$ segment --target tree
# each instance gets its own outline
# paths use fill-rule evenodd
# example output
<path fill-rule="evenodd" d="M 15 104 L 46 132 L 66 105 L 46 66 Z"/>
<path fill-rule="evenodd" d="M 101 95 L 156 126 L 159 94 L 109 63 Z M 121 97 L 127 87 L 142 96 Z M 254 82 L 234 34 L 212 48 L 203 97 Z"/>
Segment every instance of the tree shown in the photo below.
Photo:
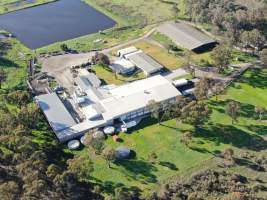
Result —
<path fill-rule="evenodd" d="M 96 52 L 96 53 L 92 58 L 92 63 L 94 64 L 98 64 L 103 66 L 107 66 L 110 65 L 110 61 L 108 56 L 102 53 Z"/>
<path fill-rule="evenodd" d="M 265 108 L 260 106 L 256 106 L 255 109 L 255 113 L 257 114 L 260 121 L 262 120 L 263 116 L 266 111 L 266 109 Z"/>
<path fill-rule="evenodd" d="M 226 45 L 217 45 L 219 46 L 215 47 L 211 54 L 212 59 L 213 57 L 214 63 L 214 64 L 218 69 L 220 73 L 224 71 L 228 66 L 230 63 L 232 50 Z"/>
<path fill-rule="evenodd" d="M 5 200 L 14 200 L 19 199 L 19 195 L 20 191 L 19 186 L 16 182 L 12 181 L 7 181 L 0 185 L 0 199 Z"/>
<path fill-rule="evenodd" d="M 115 187 L 115 199 L 118 200 L 129 200 L 133 199 L 131 197 L 131 195 L 125 188 L 121 187 L 117 187 L 116 189 Z"/>
<path fill-rule="evenodd" d="M 61 50 L 66 52 L 70 50 L 69 49 L 67 45 L 67 44 L 64 43 L 60 45 Z"/>
<path fill-rule="evenodd" d="M 148 159 L 152 164 L 155 163 L 157 158 L 159 157 L 157 155 L 154 151 L 152 152 L 148 155 Z"/>
<path fill-rule="evenodd" d="M 51 164 L 47 167 L 46 174 L 47 176 L 53 180 L 57 175 L 61 173 L 62 170 L 56 165 L 55 164 Z"/>
<path fill-rule="evenodd" d="M 223 82 L 215 82 L 211 87 L 211 89 L 214 95 L 215 95 L 216 101 L 218 100 L 218 95 L 224 92 L 225 90 L 225 86 Z"/>
<path fill-rule="evenodd" d="M 207 121 L 208 121 L 210 115 L 212 111 L 211 110 L 204 102 L 200 102 L 192 101 L 181 110 L 181 118 L 183 122 L 188 123 L 192 125 L 197 128 L 201 126 Z"/>
<path fill-rule="evenodd" d="M 17 104 L 21 109 L 22 106 L 26 106 L 29 103 L 31 99 L 29 93 L 26 91 L 17 90 L 17 91 L 12 92 L 7 94 L 6 99 L 9 103 L 13 104 Z"/>
<path fill-rule="evenodd" d="M 89 157 L 88 156 L 80 155 L 75 155 L 73 159 L 68 160 L 68 170 L 75 175 L 79 179 L 86 179 L 90 178 L 90 174 L 93 170 L 93 163 Z"/>
<path fill-rule="evenodd" d="M 180 142 L 184 144 L 188 147 L 190 143 L 192 140 L 193 134 L 190 132 L 185 132 L 180 140 Z"/>
<path fill-rule="evenodd" d="M 240 109 L 240 103 L 235 101 L 230 101 L 226 107 L 226 113 L 230 116 L 232 120 L 232 124 L 237 121 L 238 116 Z"/>
<path fill-rule="evenodd" d="M 5 82 L 7 77 L 7 74 L 1 67 L 0 72 L 0 90 L 2 87 L 3 82 Z"/>
<path fill-rule="evenodd" d="M 94 138 L 92 134 L 86 134 L 84 142 L 85 146 L 91 147 L 94 151 L 96 155 L 97 153 L 99 156 L 102 152 L 105 146 L 104 145 L 103 138 Z"/>
<path fill-rule="evenodd" d="M 151 114 L 151 117 L 158 120 L 158 124 L 160 124 L 160 107 L 161 109 L 160 103 L 157 102 L 153 100 L 150 100 L 148 103 L 147 107 Z"/>
<path fill-rule="evenodd" d="M 264 67 L 267 67 L 267 49 L 263 49 L 260 53 L 260 59 Z"/>
<path fill-rule="evenodd" d="M 235 160 L 234 159 L 234 150 L 230 148 L 227 148 L 223 153 L 223 157 L 225 160 L 230 162 L 230 165 L 234 164 Z"/>
<path fill-rule="evenodd" d="M 194 93 L 195 97 L 199 100 L 206 99 L 208 98 L 209 92 L 211 88 L 211 80 L 207 78 L 204 78 L 200 80 L 197 84 L 195 88 L 195 92 Z"/>
<path fill-rule="evenodd" d="M 104 158 L 107 162 L 108 163 L 108 167 L 111 168 L 111 162 L 114 162 L 116 159 L 116 152 L 113 148 L 109 147 L 106 147 L 103 151 L 102 153 Z"/>
<path fill-rule="evenodd" d="M 262 47 L 264 44 L 266 40 L 263 34 L 261 34 L 261 32 L 257 29 L 253 29 L 250 33 L 251 45 L 257 50 L 255 51 L 259 51 Z"/>

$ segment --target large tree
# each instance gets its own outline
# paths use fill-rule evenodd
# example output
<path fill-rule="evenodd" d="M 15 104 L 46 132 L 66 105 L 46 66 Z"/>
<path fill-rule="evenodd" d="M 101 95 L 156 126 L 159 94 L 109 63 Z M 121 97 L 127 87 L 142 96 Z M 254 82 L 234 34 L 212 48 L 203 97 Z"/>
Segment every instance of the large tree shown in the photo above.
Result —
<path fill-rule="evenodd" d="M 237 121 L 239 113 L 241 108 L 240 107 L 240 103 L 235 101 L 230 101 L 226 107 L 225 112 L 226 110 L 226 113 L 230 116 L 232 120 L 232 124 Z"/>
<path fill-rule="evenodd" d="M 207 78 L 202 78 L 204 79 L 200 79 L 200 80 L 197 84 L 195 88 L 194 96 L 195 94 L 195 96 L 198 100 L 207 99 L 211 88 L 211 80 Z"/>
<path fill-rule="evenodd" d="M 260 59 L 264 67 L 267 67 L 267 49 L 263 49 L 260 53 Z"/>
<path fill-rule="evenodd" d="M 214 64 L 218 69 L 220 73 L 224 71 L 228 66 L 230 64 L 231 56 L 232 51 L 230 47 L 226 45 L 219 45 L 213 50 L 211 55 L 214 61 Z"/>
<path fill-rule="evenodd" d="M 2 83 L 6 81 L 7 75 L 7 74 L 1 67 L 0 69 L 0 90 L 2 87 Z"/>
<path fill-rule="evenodd" d="M 197 128 L 203 125 L 208 120 L 211 113 L 212 112 L 210 108 L 202 101 L 196 102 L 198 101 L 192 101 L 184 107 L 181 111 L 181 117 L 180 117 L 183 122 L 188 123 L 192 125 Z"/>
<path fill-rule="evenodd" d="M 114 162 L 116 159 L 116 152 L 113 148 L 109 147 L 106 147 L 103 151 L 102 153 L 104 158 L 107 162 L 108 163 L 108 167 L 111 168 L 111 162 Z"/>

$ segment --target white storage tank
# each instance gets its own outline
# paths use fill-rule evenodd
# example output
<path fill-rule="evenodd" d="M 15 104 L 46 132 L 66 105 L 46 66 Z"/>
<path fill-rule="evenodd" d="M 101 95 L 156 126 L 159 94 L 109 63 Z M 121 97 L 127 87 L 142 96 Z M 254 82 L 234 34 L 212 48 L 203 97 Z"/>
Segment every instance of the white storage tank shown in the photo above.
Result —
<path fill-rule="evenodd" d="M 172 82 L 175 87 L 179 87 L 187 85 L 189 82 L 187 79 L 180 79 L 176 80 Z"/>

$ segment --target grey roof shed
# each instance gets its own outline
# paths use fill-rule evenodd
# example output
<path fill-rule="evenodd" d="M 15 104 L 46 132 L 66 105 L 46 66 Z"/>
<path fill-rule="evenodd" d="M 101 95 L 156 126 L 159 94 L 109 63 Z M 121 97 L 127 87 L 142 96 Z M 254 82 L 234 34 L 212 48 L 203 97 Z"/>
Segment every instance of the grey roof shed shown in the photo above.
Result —
<path fill-rule="evenodd" d="M 177 44 L 177 45 L 190 50 L 194 50 L 208 44 L 216 44 L 216 41 L 197 29 L 183 22 L 167 22 L 159 27 L 158 30 L 160 33 L 165 35 L 170 38 L 173 42 Z"/>
<path fill-rule="evenodd" d="M 80 86 L 83 91 L 85 91 L 91 88 L 92 87 L 97 88 L 101 85 L 101 81 L 98 78 L 94 73 L 89 73 L 88 75 L 80 76 L 75 79 L 75 82 Z"/>
<path fill-rule="evenodd" d="M 53 93 L 49 94 L 42 95 L 35 97 L 35 99 L 39 106 L 42 110 L 46 117 L 50 125 L 55 132 L 58 132 L 70 127 L 76 124 L 75 120 L 73 119 L 71 115 L 65 107 L 61 100 L 59 98 L 56 93 Z"/>
<path fill-rule="evenodd" d="M 163 68 L 165 68 L 164 67 L 152 58 L 143 52 L 141 51 L 127 55 L 126 56 L 127 60 L 128 59 L 144 72 L 146 75 L 150 75 L 156 72 L 157 72 Z"/>

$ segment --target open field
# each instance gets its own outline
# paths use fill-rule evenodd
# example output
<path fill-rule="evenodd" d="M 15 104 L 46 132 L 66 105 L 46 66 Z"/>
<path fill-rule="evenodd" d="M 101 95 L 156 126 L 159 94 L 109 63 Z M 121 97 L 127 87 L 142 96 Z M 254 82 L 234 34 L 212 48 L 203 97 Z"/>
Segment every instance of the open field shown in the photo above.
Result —
<path fill-rule="evenodd" d="M 96 73 L 97 77 L 104 81 L 107 84 L 112 84 L 119 85 L 124 84 L 128 82 L 130 82 L 141 79 L 145 78 L 145 76 L 142 71 L 138 73 L 128 77 L 129 76 L 123 76 L 119 74 L 117 74 L 117 78 L 111 69 L 107 67 L 102 67 L 104 66 L 97 65 L 92 68 L 95 73 Z"/>
<path fill-rule="evenodd" d="M 1 14 L 5 13 L 22 9 L 39 5 L 55 1 L 56 0 L 0 0 L 0 14 Z"/>
<path fill-rule="evenodd" d="M 9 38 L 1 41 L 0 42 L 0 68 L 2 68 L 6 71 L 8 75 L 6 80 L 3 85 L 3 88 L 8 89 L 6 88 L 20 87 L 26 83 L 27 65 L 28 60 L 31 56 L 31 52 L 17 40 L 13 38 Z"/>
<path fill-rule="evenodd" d="M 173 19 L 175 15 L 175 9 L 172 7 L 177 7 L 170 3 L 162 1 L 154 0 L 147 1 L 139 0 L 131 1 L 133 0 L 111 0 L 113 1 L 107 0 L 83 0 L 87 3 L 99 10 L 112 17 L 117 20 L 119 24 L 127 25 L 140 24 L 150 24 L 159 22 L 171 19 Z"/>
<path fill-rule="evenodd" d="M 149 26 L 148 27 L 142 28 L 133 28 L 122 30 L 114 29 L 110 29 L 103 32 L 105 33 L 99 33 L 91 34 L 80 37 L 62 42 L 58 42 L 51 45 L 46 46 L 36 50 L 37 55 L 38 54 L 44 54 L 54 52 L 60 52 L 62 51 L 60 47 L 60 45 L 64 43 L 65 44 L 71 49 L 73 49 L 79 52 L 87 52 L 91 50 L 109 48 L 129 40 L 138 38 L 142 36 L 149 31 L 153 27 Z"/>
<path fill-rule="evenodd" d="M 151 119 L 145 120 L 134 130 L 129 134 L 118 134 L 124 141 L 120 143 L 115 143 L 109 138 L 105 143 L 114 147 L 123 146 L 127 146 L 135 152 L 136 158 L 117 162 L 109 169 L 106 162 L 99 156 L 93 157 L 95 171 L 91 174 L 94 182 L 104 185 L 104 193 L 108 194 L 112 192 L 114 188 L 120 185 L 130 188 L 138 187 L 146 193 L 151 189 L 156 188 L 158 183 L 173 176 L 180 175 L 182 176 L 199 170 L 205 166 L 205 168 L 214 167 L 214 164 L 211 159 L 214 158 L 225 149 L 231 147 L 238 154 L 247 151 L 252 153 L 261 149 L 266 152 L 266 136 L 267 124 L 266 120 L 260 121 L 256 119 L 254 112 L 254 106 L 267 106 L 267 83 L 264 78 L 267 74 L 267 70 L 261 71 L 255 69 L 248 71 L 238 83 L 233 84 L 225 95 L 220 95 L 217 101 L 214 97 L 208 101 L 209 106 L 214 110 L 210 120 L 203 128 L 194 130 L 191 126 L 184 124 L 177 124 L 175 120 L 164 121 L 161 126 Z M 225 106 L 230 99 L 240 101 L 242 109 L 237 123 L 232 124 L 230 118 L 225 112 Z M 190 144 L 191 150 L 180 142 L 181 137 L 183 132 L 190 130 L 194 132 L 194 141 Z M 248 173 L 249 177 L 256 173 L 243 166 L 237 165 L 232 170 L 242 169 L 243 173 Z M 154 164 L 149 160 L 149 156 L 152 152 L 156 153 L 158 157 Z M 81 152 L 75 153 L 88 154 L 87 150 L 85 149 Z M 260 177 L 262 172 L 257 172 Z M 267 177 L 262 176 L 263 179 Z"/>

